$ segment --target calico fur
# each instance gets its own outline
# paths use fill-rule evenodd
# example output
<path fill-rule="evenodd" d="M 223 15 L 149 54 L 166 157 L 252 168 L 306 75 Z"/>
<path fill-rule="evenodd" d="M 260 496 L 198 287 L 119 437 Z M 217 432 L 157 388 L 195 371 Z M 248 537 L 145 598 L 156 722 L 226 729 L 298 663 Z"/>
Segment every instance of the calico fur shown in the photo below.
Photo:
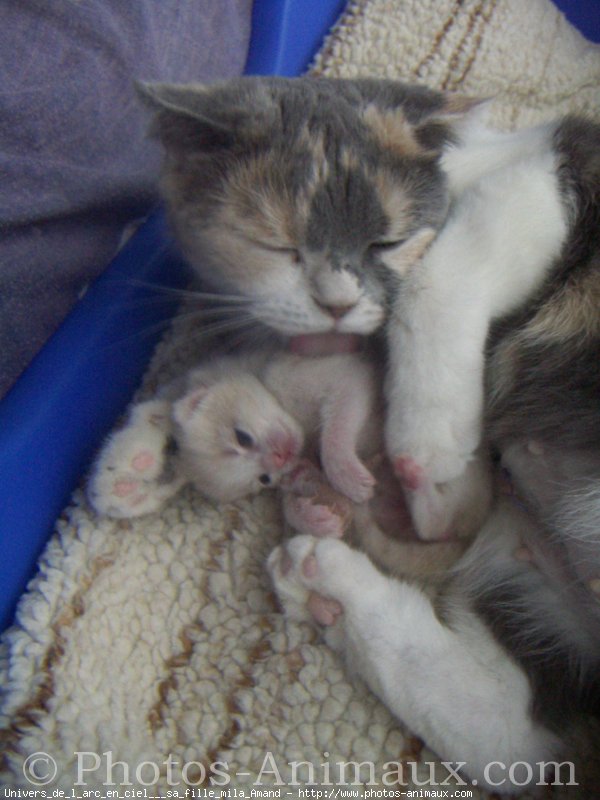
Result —
<path fill-rule="evenodd" d="M 511 792 L 515 786 L 494 786 L 484 768 L 491 761 L 550 759 L 562 750 L 578 712 L 598 713 L 600 558 L 598 463 L 600 456 L 600 327 L 598 306 L 600 279 L 600 126 L 572 117 L 514 133 L 497 133 L 481 125 L 475 104 L 387 81 L 249 79 L 215 87 L 147 87 L 144 92 L 158 111 L 155 129 L 167 148 L 165 192 L 183 249 L 200 273 L 221 291 L 240 293 L 256 320 L 290 337 L 328 333 L 365 335 L 383 329 L 388 350 L 386 445 L 405 490 L 415 526 L 423 538 L 434 539 L 447 531 L 452 509 L 466 498 L 465 472 L 483 441 L 510 472 L 519 504 L 501 497 L 457 574 L 442 623 L 419 590 L 382 576 L 343 543 L 300 538 L 274 554 L 269 565 L 282 600 L 296 614 L 307 619 L 306 591 L 328 595 L 341 605 L 330 636 L 381 698 L 444 756 L 467 760 L 466 771 L 488 787 Z"/>

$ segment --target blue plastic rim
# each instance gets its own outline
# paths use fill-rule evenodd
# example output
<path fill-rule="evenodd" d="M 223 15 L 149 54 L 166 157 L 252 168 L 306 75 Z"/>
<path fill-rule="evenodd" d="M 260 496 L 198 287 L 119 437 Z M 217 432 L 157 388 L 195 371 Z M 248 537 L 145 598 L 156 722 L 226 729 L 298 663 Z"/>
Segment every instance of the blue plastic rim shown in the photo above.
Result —
<path fill-rule="evenodd" d="M 346 0 L 263 0 L 254 3 L 252 15 L 252 35 L 244 73 L 251 75 L 266 75 L 270 74 L 291 77 L 297 76 L 306 70 L 321 44 L 325 35 L 334 24 L 346 5 Z"/>
<path fill-rule="evenodd" d="M 152 287 L 178 288 L 187 282 L 186 270 L 169 239 L 162 211 L 154 214 L 94 284 L 0 405 L 0 631 L 12 622 L 16 602 L 34 572 L 37 560 L 54 527 L 57 517 L 68 502 L 97 447 L 131 397 L 168 322 L 176 310 L 176 300 Z M 245 74 L 296 76 L 304 71 L 344 6 L 345 0 L 256 0 L 252 14 L 252 32 Z"/>

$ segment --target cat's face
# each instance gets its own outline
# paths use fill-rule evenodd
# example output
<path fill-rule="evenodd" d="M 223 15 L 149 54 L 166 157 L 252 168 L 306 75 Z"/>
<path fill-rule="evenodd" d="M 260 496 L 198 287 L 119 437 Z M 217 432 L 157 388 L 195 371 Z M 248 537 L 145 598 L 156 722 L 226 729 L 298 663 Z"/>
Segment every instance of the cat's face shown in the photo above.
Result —
<path fill-rule="evenodd" d="M 195 485 L 204 495 L 221 502 L 232 501 L 278 485 L 282 477 L 296 465 L 303 446 L 303 433 L 298 423 L 280 405 L 267 389 L 253 375 L 237 373 L 228 378 L 224 376 L 194 388 L 175 404 L 174 417 L 178 426 L 177 438 L 181 456 Z"/>
<path fill-rule="evenodd" d="M 446 183 L 438 162 L 442 146 L 452 136 L 448 120 L 469 107 L 431 91 L 384 81 L 337 81 L 321 79 L 265 79 L 247 78 L 211 87 L 146 86 L 144 92 L 158 109 L 156 128 L 167 151 L 164 185 L 171 218 L 186 257 L 214 288 L 249 300 L 243 311 L 285 335 L 337 332 L 369 334 L 382 324 L 391 297 L 405 273 L 417 262 L 445 218 L 448 203 Z"/>

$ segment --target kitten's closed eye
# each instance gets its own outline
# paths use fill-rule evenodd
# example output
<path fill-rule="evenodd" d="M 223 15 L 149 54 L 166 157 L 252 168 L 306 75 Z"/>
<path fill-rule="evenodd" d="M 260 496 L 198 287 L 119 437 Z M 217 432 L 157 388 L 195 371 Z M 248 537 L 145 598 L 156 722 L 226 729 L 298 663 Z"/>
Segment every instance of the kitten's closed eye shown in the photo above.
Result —
<path fill-rule="evenodd" d="M 235 428 L 234 432 L 236 440 L 241 447 L 248 449 L 254 445 L 254 440 L 251 435 L 241 429 Z"/>

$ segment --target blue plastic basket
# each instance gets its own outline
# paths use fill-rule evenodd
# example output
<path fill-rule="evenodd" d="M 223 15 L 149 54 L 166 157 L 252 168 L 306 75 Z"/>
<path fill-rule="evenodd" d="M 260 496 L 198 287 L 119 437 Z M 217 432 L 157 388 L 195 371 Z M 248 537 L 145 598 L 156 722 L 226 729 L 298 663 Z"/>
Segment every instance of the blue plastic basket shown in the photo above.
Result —
<path fill-rule="evenodd" d="M 157 292 L 148 285 L 179 288 L 187 282 L 187 272 L 169 237 L 161 210 L 150 218 L 91 288 L 0 404 L 0 631 L 11 622 L 16 602 L 34 571 L 36 561 L 62 511 L 100 442 L 123 409 L 141 379 L 166 321 L 175 313 L 176 301 L 154 302 Z M 252 33 L 245 73 L 296 76 L 305 70 L 324 37 L 346 4 L 345 0 L 256 0 L 252 13 Z"/>

